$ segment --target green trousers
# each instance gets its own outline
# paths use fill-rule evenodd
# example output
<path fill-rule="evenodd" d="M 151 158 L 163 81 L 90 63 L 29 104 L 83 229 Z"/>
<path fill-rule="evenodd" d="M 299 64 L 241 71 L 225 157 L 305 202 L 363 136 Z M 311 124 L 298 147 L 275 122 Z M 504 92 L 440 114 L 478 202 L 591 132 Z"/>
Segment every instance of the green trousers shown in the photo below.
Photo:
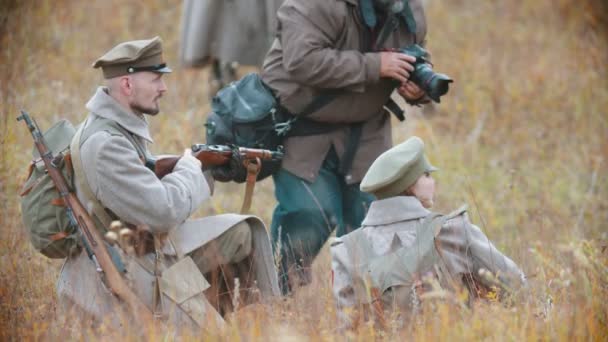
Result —
<path fill-rule="evenodd" d="M 283 169 L 273 175 L 275 186 L 275 195 L 278 202 L 273 214 L 271 229 L 273 247 L 279 268 L 279 284 L 284 295 L 289 293 L 294 285 L 304 285 L 310 282 L 310 265 L 335 228 L 337 236 L 341 236 L 359 227 L 374 197 L 359 190 L 359 183 L 349 185 L 345 183 L 344 176 L 339 173 L 339 160 L 332 147 L 325 159 L 318 176 L 313 183 L 304 180 Z"/>

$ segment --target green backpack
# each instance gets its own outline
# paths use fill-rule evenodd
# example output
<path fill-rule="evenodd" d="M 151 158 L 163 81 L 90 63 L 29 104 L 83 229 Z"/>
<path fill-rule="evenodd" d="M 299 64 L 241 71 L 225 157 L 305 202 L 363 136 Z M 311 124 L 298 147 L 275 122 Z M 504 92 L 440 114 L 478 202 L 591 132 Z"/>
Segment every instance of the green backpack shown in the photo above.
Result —
<path fill-rule="evenodd" d="M 45 166 L 39 155 L 38 151 L 34 148 L 32 161 L 29 167 L 29 174 L 21 192 L 21 206 L 22 218 L 33 246 L 44 255 L 50 258 L 65 258 L 79 250 L 79 240 L 76 227 L 71 223 L 66 214 L 66 207 L 50 176 L 46 172 Z M 76 132 L 74 127 L 68 120 L 60 120 L 43 134 L 48 147 L 55 157 L 54 161 L 58 166 L 72 191 L 74 188 L 74 177 L 69 146 L 72 139 Z"/>

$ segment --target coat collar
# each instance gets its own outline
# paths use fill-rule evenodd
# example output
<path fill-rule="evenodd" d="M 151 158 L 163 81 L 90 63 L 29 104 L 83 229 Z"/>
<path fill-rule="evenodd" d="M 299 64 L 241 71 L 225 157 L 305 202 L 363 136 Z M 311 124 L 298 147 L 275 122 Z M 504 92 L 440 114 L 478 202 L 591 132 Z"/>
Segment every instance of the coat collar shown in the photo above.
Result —
<path fill-rule="evenodd" d="M 106 87 L 98 87 L 96 92 L 86 105 L 86 108 L 91 112 L 99 116 L 116 122 L 121 126 L 130 132 L 142 138 L 151 143 L 154 141 L 151 138 L 147 121 L 144 116 L 140 117 L 133 113 L 128 111 L 109 95 Z"/>
<path fill-rule="evenodd" d="M 421 202 L 416 198 L 412 196 L 396 196 L 372 202 L 368 212 L 361 226 L 374 226 L 392 224 L 398 222 L 422 218 L 427 216 L 431 212 L 422 206 Z"/>

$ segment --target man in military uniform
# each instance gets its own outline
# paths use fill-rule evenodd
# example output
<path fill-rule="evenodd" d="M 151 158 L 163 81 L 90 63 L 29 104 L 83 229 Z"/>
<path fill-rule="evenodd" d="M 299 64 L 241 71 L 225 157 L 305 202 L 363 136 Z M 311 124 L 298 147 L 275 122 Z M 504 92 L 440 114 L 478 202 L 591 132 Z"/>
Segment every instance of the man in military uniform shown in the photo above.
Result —
<path fill-rule="evenodd" d="M 335 227 L 340 236 L 358 227 L 374 197 L 359 190 L 359 182 L 375 158 L 391 146 L 391 128 L 389 112 L 384 108 L 397 84 L 397 92 L 410 103 L 428 102 L 425 95 L 414 83 L 407 81 L 415 58 L 402 53 L 385 51 L 415 43 L 424 45 L 426 33 L 426 21 L 420 0 L 338 0 L 334 1 L 318 0 L 301 1 L 288 0 L 279 8 L 277 37 L 265 59 L 262 74 L 263 81 L 274 91 L 285 111 L 297 115 L 322 102 L 321 98 L 333 97 L 305 118 L 300 117 L 284 142 L 285 153 L 281 169 L 273 176 L 278 204 L 274 212 L 271 230 L 273 247 L 279 248 L 280 262 L 280 284 L 284 293 L 289 292 L 291 285 L 309 282 L 309 266 Z M 395 30 L 384 30 L 387 34 L 380 37 L 388 17 L 394 9 L 399 22 Z"/>
<path fill-rule="evenodd" d="M 146 115 L 156 115 L 159 111 L 159 100 L 167 89 L 162 77 L 171 71 L 162 59 L 162 43 L 159 37 L 151 39 L 124 42 L 111 49 L 94 63 L 93 67 L 102 69 L 107 86 L 100 87 L 85 106 L 90 112 L 71 144 L 78 198 L 89 211 L 101 232 L 105 233 L 113 220 L 119 220 L 131 227 L 145 227 L 155 243 L 140 254 L 130 255 L 115 247 L 109 247 L 112 254 L 122 259 L 116 263 L 141 299 L 156 315 L 167 316 L 176 323 L 203 326 L 213 318 L 221 322 L 216 310 L 208 304 L 206 296 L 223 313 L 231 308 L 219 305 L 216 287 L 210 288 L 205 277 L 220 272 L 221 278 L 240 277 L 241 287 L 256 282 L 263 297 L 278 294 L 278 286 L 268 237 L 263 223 L 255 217 L 230 214 L 191 220 L 186 220 L 211 194 L 212 180 L 205 177 L 200 162 L 187 150 L 177 163 L 173 172 L 160 179 L 144 163 L 150 158 L 146 144 L 152 143 Z M 75 307 L 97 319 L 117 317 L 112 315 L 120 305 L 100 281 L 93 264 L 84 251 L 68 258 L 63 267 L 58 284 L 58 293 L 61 304 Z M 231 278 L 227 286 L 229 291 L 233 283 Z"/>
<path fill-rule="evenodd" d="M 424 143 L 417 137 L 413 137 L 382 154 L 372 165 L 361 182 L 361 189 L 377 198 L 371 205 L 360 229 L 333 241 L 330 249 L 332 257 L 333 292 L 343 323 L 349 326 L 364 307 L 368 305 L 382 308 L 380 316 L 384 310 L 395 309 L 405 313 L 415 310 L 421 294 L 428 289 L 434 279 L 444 288 L 454 290 L 461 286 L 468 289 L 472 299 L 490 291 L 494 292 L 501 298 L 525 285 L 525 276 L 515 263 L 497 249 L 480 229 L 469 221 L 465 206 L 448 215 L 440 215 L 427 210 L 433 206 L 435 183 L 430 173 L 437 169 L 429 163 L 424 154 Z"/>

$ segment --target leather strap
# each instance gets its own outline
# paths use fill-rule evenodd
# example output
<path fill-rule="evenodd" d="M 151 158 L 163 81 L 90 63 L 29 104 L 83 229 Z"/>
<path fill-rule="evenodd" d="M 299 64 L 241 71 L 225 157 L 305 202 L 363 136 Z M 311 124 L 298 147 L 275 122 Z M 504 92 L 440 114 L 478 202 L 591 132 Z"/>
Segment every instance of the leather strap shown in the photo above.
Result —
<path fill-rule="evenodd" d="M 404 110 L 400 107 L 398 103 L 397 103 L 391 98 L 389 98 L 385 105 L 386 109 L 387 109 L 392 113 L 394 114 L 397 119 L 401 122 L 405 121 L 405 119 Z"/>
<path fill-rule="evenodd" d="M 48 237 L 52 242 L 57 241 L 65 238 L 68 237 L 68 233 L 62 231 Z"/>
<path fill-rule="evenodd" d="M 249 212 L 252 202 L 252 198 L 255 185 L 257 180 L 257 176 L 261 169 L 261 161 L 258 157 L 254 160 L 245 160 L 244 164 L 247 170 L 246 186 L 244 198 L 240 213 L 242 214 L 246 214 Z"/>
<path fill-rule="evenodd" d="M 66 207 L 64 199 L 61 197 L 57 198 L 55 198 L 51 200 L 51 205 L 55 206 Z"/>

